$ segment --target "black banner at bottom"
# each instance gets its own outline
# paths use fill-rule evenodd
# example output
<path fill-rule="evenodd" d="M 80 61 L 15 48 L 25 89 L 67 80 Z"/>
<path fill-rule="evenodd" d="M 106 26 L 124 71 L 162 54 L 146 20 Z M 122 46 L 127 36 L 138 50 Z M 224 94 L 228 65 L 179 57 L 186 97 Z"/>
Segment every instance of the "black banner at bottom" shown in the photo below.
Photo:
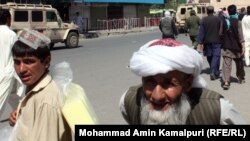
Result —
<path fill-rule="evenodd" d="M 250 125 L 228 125 L 220 126 L 200 125 L 196 126 L 180 125 L 75 125 L 75 141 L 79 141 L 86 137 L 170 137 L 178 139 L 214 139 L 220 137 L 229 139 L 228 137 L 232 138 L 239 140 L 249 140 Z"/>

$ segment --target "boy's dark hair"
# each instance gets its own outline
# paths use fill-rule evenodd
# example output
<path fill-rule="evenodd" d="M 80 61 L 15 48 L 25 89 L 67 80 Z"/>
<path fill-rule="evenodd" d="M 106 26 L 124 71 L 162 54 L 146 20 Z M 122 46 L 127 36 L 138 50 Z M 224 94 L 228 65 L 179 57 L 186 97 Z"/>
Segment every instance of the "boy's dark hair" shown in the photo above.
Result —
<path fill-rule="evenodd" d="M 11 16 L 10 12 L 8 11 L 10 10 L 0 8 L 0 25 L 6 25 L 7 23 L 8 18 L 12 17 Z"/>
<path fill-rule="evenodd" d="M 22 42 L 18 40 L 18 42 L 17 40 L 13 46 L 12 51 L 13 56 L 18 57 L 30 56 L 34 56 L 36 57 L 42 62 L 47 58 L 45 57 L 51 56 L 50 49 L 47 47 L 39 47 L 36 49 L 35 49 L 31 47 L 30 47 Z"/>
<path fill-rule="evenodd" d="M 235 15 L 237 13 L 237 9 L 236 5 L 232 4 L 233 5 L 229 5 L 227 9 L 228 10 L 228 14 L 231 15 Z"/>

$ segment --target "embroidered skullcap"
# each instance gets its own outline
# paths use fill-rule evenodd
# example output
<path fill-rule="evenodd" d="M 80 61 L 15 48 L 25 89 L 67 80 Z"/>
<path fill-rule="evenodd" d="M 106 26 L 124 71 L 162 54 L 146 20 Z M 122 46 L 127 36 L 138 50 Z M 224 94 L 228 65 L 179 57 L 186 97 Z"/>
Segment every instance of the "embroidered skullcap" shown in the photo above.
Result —
<path fill-rule="evenodd" d="M 24 43 L 30 47 L 35 48 L 33 49 L 37 49 L 39 47 L 48 47 L 49 43 L 50 45 L 51 40 L 47 37 L 41 33 L 37 31 L 29 29 L 24 29 L 19 33 L 18 38 L 19 40 Z"/>
<path fill-rule="evenodd" d="M 163 39 L 159 40 L 154 40 L 147 43 L 141 47 L 138 51 L 134 52 L 132 57 L 130 61 L 130 65 L 129 66 L 132 72 L 133 72 L 137 75 L 143 77 L 149 76 L 153 76 L 157 74 L 164 74 L 170 71 L 177 70 L 181 72 L 183 72 L 187 74 L 191 74 L 194 76 L 194 80 L 192 85 L 193 87 L 202 88 L 206 87 L 206 83 L 205 81 L 200 75 L 203 65 L 203 59 L 201 55 L 196 51 L 188 46 L 176 41 L 172 39 Z"/>

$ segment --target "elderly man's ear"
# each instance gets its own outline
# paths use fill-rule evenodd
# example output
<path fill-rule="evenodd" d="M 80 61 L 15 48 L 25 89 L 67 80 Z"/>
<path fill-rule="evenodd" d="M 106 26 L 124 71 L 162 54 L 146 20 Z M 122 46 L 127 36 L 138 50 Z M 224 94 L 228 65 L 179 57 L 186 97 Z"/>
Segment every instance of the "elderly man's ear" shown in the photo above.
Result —
<path fill-rule="evenodd" d="M 185 81 L 183 87 L 183 92 L 189 92 L 191 90 L 194 77 L 191 75 L 189 77 L 184 80 Z"/>

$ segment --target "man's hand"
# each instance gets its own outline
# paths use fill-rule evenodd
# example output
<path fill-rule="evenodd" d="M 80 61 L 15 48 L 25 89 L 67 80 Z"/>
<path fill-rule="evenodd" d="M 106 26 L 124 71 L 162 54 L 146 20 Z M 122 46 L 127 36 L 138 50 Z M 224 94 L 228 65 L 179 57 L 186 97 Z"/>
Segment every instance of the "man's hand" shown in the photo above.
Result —
<path fill-rule="evenodd" d="M 204 47 L 203 44 L 198 44 L 197 48 L 198 52 L 203 52 Z"/>
<path fill-rule="evenodd" d="M 9 122 L 10 126 L 14 126 L 16 122 L 16 120 L 17 110 L 14 110 L 14 111 L 10 113 Z"/>
<path fill-rule="evenodd" d="M 241 50 L 241 55 L 244 55 L 245 51 L 245 42 L 242 42 L 241 45 L 242 49 Z"/>

